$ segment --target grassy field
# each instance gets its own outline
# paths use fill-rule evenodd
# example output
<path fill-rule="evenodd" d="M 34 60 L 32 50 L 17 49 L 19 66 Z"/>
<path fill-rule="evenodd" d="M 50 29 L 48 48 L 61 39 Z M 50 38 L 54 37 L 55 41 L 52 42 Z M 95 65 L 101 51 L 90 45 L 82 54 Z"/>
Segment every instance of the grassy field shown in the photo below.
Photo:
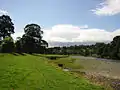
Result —
<path fill-rule="evenodd" d="M 0 54 L 0 90 L 105 90 L 101 87 L 96 85 L 91 84 L 90 82 L 83 78 L 77 77 L 75 75 L 71 74 L 68 72 L 63 72 L 62 69 L 59 68 L 49 63 L 47 59 L 43 57 L 32 55 L 19 55 L 17 56 L 9 54 Z"/>

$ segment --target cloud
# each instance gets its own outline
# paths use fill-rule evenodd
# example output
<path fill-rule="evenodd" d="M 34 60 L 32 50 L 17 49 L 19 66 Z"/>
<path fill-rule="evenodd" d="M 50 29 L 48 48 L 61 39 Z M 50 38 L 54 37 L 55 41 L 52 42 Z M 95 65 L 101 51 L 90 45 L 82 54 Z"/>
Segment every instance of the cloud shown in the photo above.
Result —
<path fill-rule="evenodd" d="M 94 28 L 89 28 L 87 25 L 87 28 L 82 28 L 85 26 L 77 26 L 66 24 L 61 25 L 63 24 L 59 25 L 56 25 L 54 26 L 50 29 L 43 29 L 44 33 L 43 38 L 45 40 L 51 45 L 49 46 L 61 46 L 66 45 L 70 44 L 68 45 L 83 44 L 89 44 L 93 43 L 92 44 L 96 42 L 108 42 L 112 41 L 113 37 L 118 36 L 116 35 L 120 35 L 120 29 L 115 30 L 114 32 L 110 32 L 105 30 Z M 23 32 L 16 32 L 13 36 L 15 40 L 17 38 L 15 37 L 22 36 Z"/>
<path fill-rule="evenodd" d="M 4 10 L 0 9 L 0 15 L 8 15 L 8 12 Z"/>
<path fill-rule="evenodd" d="M 103 0 L 105 1 L 101 3 L 95 8 L 97 9 L 92 10 L 93 13 L 97 15 L 110 15 L 108 16 L 114 15 L 120 13 L 120 0 Z"/>
<path fill-rule="evenodd" d="M 48 41 L 49 42 L 57 42 L 55 41 L 62 42 L 92 42 L 90 41 L 98 42 L 111 41 L 114 35 L 112 35 L 112 32 L 107 32 L 109 31 L 99 29 L 91 28 L 82 28 L 77 26 L 69 25 L 55 25 L 57 26 L 53 26 L 51 29 L 47 30 L 44 30 L 45 34 L 44 35 L 44 39 Z"/>
<path fill-rule="evenodd" d="M 118 29 L 113 32 L 112 33 L 112 37 L 114 37 L 120 35 L 120 29 Z"/>

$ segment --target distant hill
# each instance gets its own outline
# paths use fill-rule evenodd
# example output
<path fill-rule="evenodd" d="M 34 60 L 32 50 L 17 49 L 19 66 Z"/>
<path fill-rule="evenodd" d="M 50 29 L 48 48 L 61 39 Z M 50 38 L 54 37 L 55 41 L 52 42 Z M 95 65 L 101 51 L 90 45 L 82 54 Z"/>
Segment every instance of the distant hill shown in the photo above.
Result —
<path fill-rule="evenodd" d="M 49 42 L 49 46 L 53 47 L 53 46 L 57 47 L 55 46 L 62 46 L 60 47 L 64 46 L 68 46 L 81 45 L 91 45 L 99 42 Z M 103 43 L 109 43 L 111 41 L 106 41 Z"/>

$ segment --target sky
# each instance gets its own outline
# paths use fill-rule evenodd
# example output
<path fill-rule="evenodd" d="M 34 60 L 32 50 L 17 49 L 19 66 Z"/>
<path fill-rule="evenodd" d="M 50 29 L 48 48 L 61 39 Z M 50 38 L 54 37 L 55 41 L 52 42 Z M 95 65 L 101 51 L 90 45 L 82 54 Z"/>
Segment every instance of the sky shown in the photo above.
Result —
<path fill-rule="evenodd" d="M 41 26 L 41 27 L 44 32 L 43 38 L 54 46 L 54 43 L 63 43 L 74 42 L 72 43 L 79 42 L 101 42 L 112 41 L 113 37 L 120 35 L 120 24 L 119 26 L 120 20 L 120 0 L 0 0 L 0 15 L 6 14 L 10 16 L 12 19 L 15 26 L 15 33 L 16 34 L 12 35 L 15 40 L 16 38 L 16 37 L 20 36 L 24 33 L 24 29 L 25 25 L 32 23 L 35 23 Z"/>

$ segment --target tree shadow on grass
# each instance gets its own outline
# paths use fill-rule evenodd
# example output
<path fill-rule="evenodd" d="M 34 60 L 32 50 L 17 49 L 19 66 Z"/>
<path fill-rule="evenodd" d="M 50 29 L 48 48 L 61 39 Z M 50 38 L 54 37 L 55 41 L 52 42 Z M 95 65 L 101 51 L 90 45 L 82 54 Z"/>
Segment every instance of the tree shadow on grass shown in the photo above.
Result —
<path fill-rule="evenodd" d="M 33 53 L 29 53 L 30 55 L 37 56 L 41 56 L 41 54 Z"/>
<path fill-rule="evenodd" d="M 26 54 L 22 53 L 18 53 L 19 55 L 26 56 Z"/>
<path fill-rule="evenodd" d="M 9 53 L 15 56 L 20 56 L 16 53 Z"/>
<path fill-rule="evenodd" d="M 23 55 L 21 56 L 26 56 L 26 54 L 22 53 L 11 53 L 12 55 L 16 56 Z"/>

